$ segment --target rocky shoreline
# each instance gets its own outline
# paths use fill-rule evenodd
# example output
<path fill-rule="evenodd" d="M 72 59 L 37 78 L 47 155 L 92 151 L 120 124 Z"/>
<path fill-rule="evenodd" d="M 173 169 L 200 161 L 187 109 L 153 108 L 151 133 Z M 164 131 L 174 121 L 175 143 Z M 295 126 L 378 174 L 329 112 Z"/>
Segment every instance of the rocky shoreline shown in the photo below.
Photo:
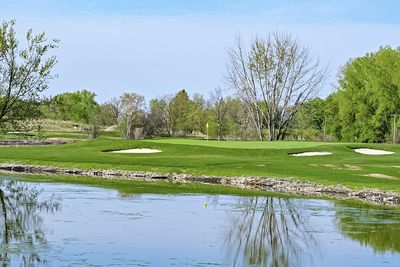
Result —
<path fill-rule="evenodd" d="M 12 146 L 16 147 L 23 146 L 35 146 L 54 145 L 59 145 L 67 143 L 66 141 L 62 140 L 47 140 L 29 139 L 0 139 L 0 146 Z"/>
<path fill-rule="evenodd" d="M 254 189 L 279 193 L 313 197 L 326 197 L 338 199 L 355 199 L 372 204 L 396 206 L 400 205 L 400 194 L 395 192 L 385 191 L 374 189 L 352 190 L 342 186 L 326 186 L 311 182 L 297 180 L 293 178 L 246 177 L 230 177 L 196 176 L 185 174 L 163 174 L 148 172 L 138 172 L 118 170 L 93 170 L 71 169 L 32 165 L 12 164 L 0 164 L 0 172 L 5 173 L 37 174 L 44 175 L 84 176 L 111 179 L 141 180 L 152 181 L 163 180 L 175 183 L 196 183 L 217 184 L 249 189 Z"/>

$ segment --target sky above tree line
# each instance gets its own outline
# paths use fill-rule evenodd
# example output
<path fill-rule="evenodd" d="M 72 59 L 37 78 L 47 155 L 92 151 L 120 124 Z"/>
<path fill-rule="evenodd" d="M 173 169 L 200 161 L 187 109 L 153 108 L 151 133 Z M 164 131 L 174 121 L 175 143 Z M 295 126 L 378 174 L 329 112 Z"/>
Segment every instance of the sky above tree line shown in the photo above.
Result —
<path fill-rule="evenodd" d="M 329 74 L 319 96 L 324 97 L 333 91 L 338 67 L 346 62 L 349 58 L 361 56 L 368 52 L 376 51 L 380 46 L 387 45 L 397 48 L 400 44 L 400 17 L 397 12 L 400 8 L 400 1 L 390 0 L 324 0 L 144 0 L 121 0 L 117 1 L 97 0 L 82 1 L 78 0 L 1 0 L 0 20 L 16 19 L 17 35 L 22 39 L 27 29 L 32 28 L 35 32 L 46 31 L 48 37 L 60 39 L 60 47 L 53 52 L 58 56 L 59 61 L 55 69 L 58 78 L 52 82 L 46 95 L 54 95 L 60 92 L 86 89 L 96 92 L 98 102 L 104 102 L 127 91 L 136 92 L 145 96 L 147 100 L 167 94 L 174 93 L 181 89 L 187 89 L 190 93 L 199 92 L 207 96 L 210 91 L 217 87 L 227 88 L 223 78 L 228 60 L 227 49 L 233 45 L 235 36 L 240 35 L 245 42 L 272 31 L 279 31 L 292 34 L 303 45 L 311 47 L 313 54 L 328 66 Z"/>

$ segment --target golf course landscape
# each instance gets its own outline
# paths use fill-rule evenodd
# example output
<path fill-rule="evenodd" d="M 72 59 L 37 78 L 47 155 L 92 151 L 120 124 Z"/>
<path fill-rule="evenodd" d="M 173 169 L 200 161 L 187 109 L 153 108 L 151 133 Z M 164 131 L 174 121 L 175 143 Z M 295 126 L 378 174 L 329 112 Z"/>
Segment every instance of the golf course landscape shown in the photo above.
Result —
<path fill-rule="evenodd" d="M 398 13 L 400 1 L 338 1 L 304 0 L 298 1 L 228 0 L 145 1 L 141 0 L 97 1 L 2 0 L 0 6 L 0 190 L 0 266 L 86 266 L 287 267 L 357 267 L 400 267 L 400 21 Z"/>
<path fill-rule="evenodd" d="M 162 174 L 169 173 L 230 177 L 248 176 L 282 178 L 293 178 L 305 181 L 310 181 L 325 185 L 341 185 L 353 189 L 372 189 L 391 190 L 400 193 L 400 169 L 399 158 L 400 146 L 387 144 L 372 144 L 284 141 L 267 142 L 253 141 L 214 141 L 186 139 L 123 140 L 110 137 L 101 137 L 96 140 L 87 140 L 56 146 L 8 147 L 0 147 L 0 162 L 4 164 L 11 163 L 69 168 L 75 168 L 87 170 L 93 169 L 141 171 L 158 173 Z M 368 148 L 396 152 L 390 155 L 365 155 L 354 152 L 354 148 Z M 160 153 L 141 154 L 119 153 L 108 153 L 114 151 L 135 148 L 158 149 Z M 302 152 L 331 152 L 331 155 L 300 157 L 295 157 L 291 154 Z"/>

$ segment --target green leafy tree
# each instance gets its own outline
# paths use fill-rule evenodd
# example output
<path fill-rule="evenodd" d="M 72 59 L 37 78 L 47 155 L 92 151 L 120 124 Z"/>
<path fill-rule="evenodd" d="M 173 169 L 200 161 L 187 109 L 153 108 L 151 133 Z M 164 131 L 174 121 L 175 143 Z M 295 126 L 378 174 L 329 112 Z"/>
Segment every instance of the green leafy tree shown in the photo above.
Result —
<path fill-rule="evenodd" d="M 61 93 L 52 98 L 49 105 L 49 114 L 54 113 L 50 117 L 63 120 L 69 120 L 81 122 L 86 123 L 90 123 L 92 118 L 94 114 L 95 109 L 98 104 L 96 103 L 95 98 L 96 94 L 87 90 L 81 90 L 81 91 Z"/>
<path fill-rule="evenodd" d="M 326 98 L 325 103 L 325 108 L 326 122 L 325 120 L 326 128 L 326 133 L 330 135 L 331 136 L 335 137 L 339 140 L 341 140 L 341 130 L 343 126 L 340 122 L 339 115 L 338 94 L 339 96 L 340 92 L 338 92 L 330 95 Z"/>
<path fill-rule="evenodd" d="M 345 141 L 378 142 L 383 142 L 391 139 L 391 133 L 394 126 L 393 115 L 400 113 L 400 49 L 393 49 L 389 47 L 382 47 L 376 52 L 349 61 L 343 69 L 339 83 L 339 90 L 335 95 L 338 107 L 338 121 L 342 126 L 335 129 L 338 138 Z"/>
<path fill-rule="evenodd" d="M 206 103 L 204 98 L 201 94 L 195 93 L 191 101 L 190 119 L 188 123 L 188 131 L 193 131 L 202 134 L 206 133 L 206 124 L 208 123 L 209 119 L 209 112 L 207 112 L 206 107 Z"/>
<path fill-rule="evenodd" d="M 168 97 L 164 97 L 160 99 L 152 99 L 150 102 L 150 111 L 147 117 L 147 122 L 146 124 L 147 128 L 147 132 L 150 136 L 154 134 L 160 136 L 169 135 L 168 122 L 168 109 L 169 101 Z"/>
<path fill-rule="evenodd" d="M 205 126 L 208 120 L 208 114 L 205 107 L 205 101 L 202 95 L 196 93 L 191 100 L 186 90 L 181 90 L 174 95 L 167 95 L 157 99 L 152 99 L 150 102 L 150 111 L 146 119 L 147 123 L 146 122 L 147 131 L 159 135 L 166 135 L 171 136 L 191 134 L 194 132 L 201 133 L 205 132 Z"/>
<path fill-rule="evenodd" d="M 168 122 L 170 134 L 172 136 L 176 136 L 177 133 L 185 134 L 189 133 L 191 129 L 190 122 L 190 114 L 192 107 L 192 103 L 186 90 L 180 90 L 171 100 L 168 106 L 167 112 L 168 116 Z"/>
<path fill-rule="evenodd" d="M 325 115 L 326 107 L 326 101 L 320 98 L 314 98 L 314 99 L 307 101 L 299 111 L 296 116 L 296 130 L 299 136 L 303 139 L 308 139 L 306 140 L 315 139 L 325 139 L 326 135 L 326 113 Z"/>
<path fill-rule="evenodd" d="M 15 21 L 4 21 L 0 27 L 0 126 L 7 124 L 12 124 L 30 117 L 32 114 L 32 108 L 39 104 L 39 100 L 40 94 L 48 88 L 49 81 L 53 79 L 51 72 L 57 61 L 56 56 L 47 56 L 51 50 L 57 46 L 58 40 L 48 41 L 45 33 L 33 34 L 32 30 L 28 30 L 25 36 L 27 47 L 22 47 L 16 37 L 16 33 L 14 29 Z"/>
<path fill-rule="evenodd" d="M 212 117 L 211 115 L 212 123 L 212 131 L 215 135 L 218 140 L 224 139 L 228 133 L 229 129 L 229 120 L 228 105 L 225 97 L 223 97 L 221 89 L 217 88 L 219 89 L 214 90 L 211 96 L 210 103 L 211 101 L 211 108 L 210 106 Z"/>

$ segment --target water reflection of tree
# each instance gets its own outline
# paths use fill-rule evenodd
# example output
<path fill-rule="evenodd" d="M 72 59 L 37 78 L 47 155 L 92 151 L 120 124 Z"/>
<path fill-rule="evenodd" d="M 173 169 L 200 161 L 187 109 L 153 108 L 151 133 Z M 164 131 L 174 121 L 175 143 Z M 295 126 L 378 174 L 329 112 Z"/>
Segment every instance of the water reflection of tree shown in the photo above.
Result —
<path fill-rule="evenodd" d="M 400 210 L 367 206 L 359 204 L 357 205 L 353 205 L 342 203 L 335 203 L 336 215 L 336 224 L 341 233 L 346 237 L 359 242 L 362 246 L 369 246 L 376 252 L 384 253 L 385 252 L 400 252 Z"/>
<path fill-rule="evenodd" d="M 46 246 L 47 244 L 43 227 L 43 220 L 39 213 L 44 211 L 47 212 L 54 212 L 58 210 L 60 206 L 58 201 L 53 198 L 43 201 L 39 199 L 41 192 L 25 183 L 14 181 L 0 181 L 0 207 L 1 211 L 0 218 L 1 231 L 0 240 L 0 262 L 4 267 L 10 264 L 11 256 L 15 256 L 20 257 L 21 266 L 33 266 L 39 263 L 44 263 L 37 252 L 38 249 Z"/>
<path fill-rule="evenodd" d="M 265 198 L 257 197 L 245 198 L 244 202 L 240 203 L 242 207 L 239 211 L 233 213 L 230 219 L 230 223 L 225 241 L 225 246 L 233 262 L 233 266 L 238 266 L 243 264 L 253 266 L 297 266 L 301 264 L 300 261 L 306 254 L 311 258 L 311 252 L 316 244 L 316 240 L 308 227 L 307 219 L 307 215 L 298 210 L 296 206 L 296 200 L 269 197 Z"/>

